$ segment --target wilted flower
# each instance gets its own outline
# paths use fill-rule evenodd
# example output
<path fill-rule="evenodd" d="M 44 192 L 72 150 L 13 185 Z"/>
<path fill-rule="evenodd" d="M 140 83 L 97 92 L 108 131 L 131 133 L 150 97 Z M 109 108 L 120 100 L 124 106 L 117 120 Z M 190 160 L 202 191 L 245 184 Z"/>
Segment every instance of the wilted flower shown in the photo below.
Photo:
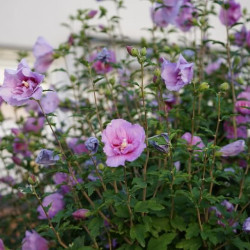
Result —
<path fill-rule="evenodd" d="M 228 212 L 230 212 L 234 211 L 234 207 L 232 203 L 231 203 L 226 200 L 225 200 L 221 202 L 221 205 L 225 207 Z"/>
<path fill-rule="evenodd" d="M 42 88 L 40 85 L 44 78 L 44 76 L 35 72 L 32 72 L 27 64 L 24 58 L 19 64 L 17 70 L 5 70 L 4 76 L 4 80 L 3 84 L 0 88 L 0 97 L 9 104 L 13 106 L 20 106 L 26 103 L 32 98 L 39 100 L 42 95 Z"/>
<path fill-rule="evenodd" d="M 178 91 L 183 87 L 191 82 L 193 77 L 193 63 L 188 63 L 182 55 L 180 54 L 179 58 L 177 62 L 178 63 L 172 63 L 164 59 L 163 60 L 161 72 L 161 76 L 164 81 L 166 85 L 166 88 L 171 91 Z"/>
<path fill-rule="evenodd" d="M 90 211 L 87 209 L 80 209 L 76 210 L 76 211 L 72 213 L 73 217 L 77 220 L 82 220 L 86 219 L 87 216 L 85 215 Z"/>
<path fill-rule="evenodd" d="M 167 133 L 162 133 L 162 134 L 151 137 L 149 141 L 152 146 L 157 150 L 163 153 L 168 153 L 169 149 L 169 138 Z"/>
<path fill-rule="evenodd" d="M 53 218 L 59 211 L 63 210 L 64 206 L 63 196 L 61 194 L 57 193 L 53 193 L 45 197 L 42 202 L 43 206 L 46 207 L 50 206 L 49 210 L 47 212 L 49 218 Z M 42 210 L 41 204 L 37 209 L 37 210 L 39 214 L 39 219 L 47 219 L 46 214 L 45 215 L 43 208 Z"/>
<path fill-rule="evenodd" d="M 26 231 L 25 236 L 25 237 L 22 241 L 22 250 L 48 250 L 49 248 L 47 240 L 42 237 L 34 230 L 30 231 L 32 232 Z"/>
<path fill-rule="evenodd" d="M 245 141 L 243 140 L 238 140 L 225 146 L 220 149 L 219 151 L 223 157 L 234 156 L 235 156 L 244 151 L 245 145 Z"/>
<path fill-rule="evenodd" d="M 36 159 L 36 163 L 42 165 L 53 165 L 60 159 L 59 156 L 60 155 L 55 155 L 53 151 L 51 150 L 46 149 L 42 149 L 39 153 Z"/>
<path fill-rule="evenodd" d="M 42 127 L 43 129 L 45 118 L 43 117 L 29 117 L 25 123 L 24 126 L 23 131 L 26 132 L 33 132 L 37 133 L 37 132 L 41 131 Z"/>
<path fill-rule="evenodd" d="M 234 38 L 234 44 L 240 47 L 241 47 L 246 43 L 247 37 L 247 31 L 245 26 L 242 26 L 242 29 L 239 31 L 235 33 Z"/>
<path fill-rule="evenodd" d="M 207 66 L 205 70 L 208 75 L 209 75 L 216 71 L 220 68 L 222 63 L 223 63 L 223 59 L 219 58 L 219 59 L 212 63 L 208 65 Z"/>
<path fill-rule="evenodd" d="M 242 228 L 244 232 L 249 233 L 250 233 L 250 217 L 249 217 L 244 221 L 243 226 L 243 228 Z"/>
<path fill-rule="evenodd" d="M 76 154 L 79 155 L 83 153 L 88 153 L 88 149 L 87 149 L 85 144 L 84 142 L 85 138 L 81 137 L 83 138 L 73 138 L 67 139 L 67 144 L 70 149 Z"/>
<path fill-rule="evenodd" d="M 106 152 L 107 159 L 106 164 L 111 167 L 117 167 L 120 165 L 125 165 L 125 161 L 129 161 L 131 162 L 137 159 L 141 154 L 146 146 L 145 141 L 145 131 L 140 125 L 136 124 L 132 124 L 122 119 L 115 119 L 110 122 L 102 133 L 102 142 L 105 144 L 104 149 L 105 154 Z"/>
<path fill-rule="evenodd" d="M 88 138 L 85 142 L 85 145 L 87 149 L 91 154 L 95 154 L 98 150 L 99 143 L 98 139 L 94 137 L 92 137 Z"/>
<path fill-rule="evenodd" d="M 46 95 L 41 98 L 41 105 L 45 114 L 52 113 L 56 110 L 60 102 L 59 98 L 57 93 L 53 91 L 48 91 Z"/>
<path fill-rule="evenodd" d="M 38 38 L 33 48 L 33 53 L 36 59 L 34 66 L 35 70 L 40 73 L 44 73 L 47 71 L 54 59 L 53 57 L 54 51 L 52 46 L 42 37 L 38 37 Z"/>
<path fill-rule="evenodd" d="M 192 137 L 191 133 L 187 132 L 181 137 L 181 138 L 187 141 L 188 145 L 191 146 L 195 146 L 201 149 L 205 147 L 205 146 L 200 137 L 198 136 L 194 136 Z M 200 151 L 202 150 L 198 150 L 196 151 Z"/>
<path fill-rule="evenodd" d="M 178 28 L 185 32 L 190 30 L 192 28 L 193 24 L 192 20 L 194 17 L 196 13 L 195 8 L 191 2 L 189 1 L 191 0 L 184 0 L 184 2 L 182 6 L 176 19 L 175 18 L 175 22 Z"/>
<path fill-rule="evenodd" d="M 109 72 L 113 69 L 112 67 L 112 63 L 115 63 L 116 61 L 115 53 L 111 50 L 106 49 L 108 48 L 104 48 L 98 53 L 93 53 L 90 57 L 89 61 L 94 63 L 92 65 L 92 66 L 97 73 L 100 74 L 104 74 Z"/>
<path fill-rule="evenodd" d="M 224 1 L 224 6 L 222 6 L 219 16 L 221 23 L 227 26 L 231 26 L 235 24 L 240 18 L 242 14 L 241 13 L 241 8 L 240 4 L 236 3 L 235 0 L 227 0 L 229 1 Z"/>

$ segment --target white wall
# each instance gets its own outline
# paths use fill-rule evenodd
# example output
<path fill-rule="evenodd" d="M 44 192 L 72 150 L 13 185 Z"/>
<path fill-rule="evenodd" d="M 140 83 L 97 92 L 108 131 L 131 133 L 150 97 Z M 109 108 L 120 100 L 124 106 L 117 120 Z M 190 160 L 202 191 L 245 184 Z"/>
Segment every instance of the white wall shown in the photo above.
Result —
<path fill-rule="evenodd" d="M 95 0 L 0 0 L 1 7 L 0 10 L 0 47 L 31 48 L 39 35 L 44 36 L 53 46 L 57 46 L 60 42 L 64 41 L 69 33 L 67 29 L 59 25 L 64 22 L 68 22 L 68 16 L 71 14 L 75 14 L 76 9 L 82 8 L 98 9 L 99 4 L 105 6 L 111 13 L 115 14 L 114 3 L 111 1 L 107 1 L 98 2 Z M 124 0 L 127 7 L 126 9 L 122 10 L 122 27 L 124 34 L 136 39 L 149 34 L 141 28 L 152 27 L 149 11 L 150 4 L 149 1 L 141 0 Z M 217 28 L 212 34 L 214 38 L 223 40 L 225 35 L 224 28 L 216 17 L 211 23 Z M 247 7 L 250 11 L 250 0 L 237 0 L 243 7 Z"/>

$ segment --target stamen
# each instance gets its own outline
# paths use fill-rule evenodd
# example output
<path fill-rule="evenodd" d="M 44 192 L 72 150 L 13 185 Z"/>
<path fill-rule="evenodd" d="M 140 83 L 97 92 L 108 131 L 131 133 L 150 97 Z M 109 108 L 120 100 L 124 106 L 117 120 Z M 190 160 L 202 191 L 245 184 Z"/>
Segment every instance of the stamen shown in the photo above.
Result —
<path fill-rule="evenodd" d="M 127 144 L 127 139 L 123 139 L 123 141 L 121 145 L 120 144 L 120 149 L 123 150 L 127 147 L 128 143 Z"/>
<path fill-rule="evenodd" d="M 22 84 L 27 88 L 29 88 L 29 83 L 25 81 L 22 81 Z"/>

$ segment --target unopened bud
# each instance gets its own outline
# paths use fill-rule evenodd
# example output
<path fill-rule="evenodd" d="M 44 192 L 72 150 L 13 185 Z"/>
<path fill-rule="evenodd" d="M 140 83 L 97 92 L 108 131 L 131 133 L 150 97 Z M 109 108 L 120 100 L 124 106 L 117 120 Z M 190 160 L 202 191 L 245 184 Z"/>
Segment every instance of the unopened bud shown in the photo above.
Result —
<path fill-rule="evenodd" d="M 140 53 L 142 56 L 146 56 L 147 52 L 147 51 L 146 47 L 145 47 L 141 49 Z"/>
<path fill-rule="evenodd" d="M 75 82 L 76 81 L 76 77 L 74 75 L 70 75 L 70 78 L 71 82 Z"/>
<path fill-rule="evenodd" d="M 225 82 L 220 85 L 220 89 L 223 91 L 228 91 L 230 87 L 228 83 L 226 82 Z"/>
<path fill-rule="evenodd" d="M 111 85 L 114 85 L 115 83 L 115 78 L 111 78 L 109 81 Z"/>
<path fill-rule="evenodd" d="M 30 175 L 28 178 L 28 183 L 32 185 L 35 185 L 37 181 L 35 176 L 34 175 Z"/>
<path fill-rule="evenodd" d="M 161 70 L 157 68 L 157 69 L 154 70 L 154 75 L 158 77 L 161 76 Z"/>
<path fill-rule="evenodd" d="M 206 82 L 204 82 L 200 84 L 198 89 L 200 92 L 207 91 L 205 90 L 209 89 L 209 84 Z"/>
<path fill-rule="evenodd" d="M 128 46 L 126 47 L 128 52 L 130 55 L 135 57 L 138 56 L 138 50 L 131 46 Z"/>

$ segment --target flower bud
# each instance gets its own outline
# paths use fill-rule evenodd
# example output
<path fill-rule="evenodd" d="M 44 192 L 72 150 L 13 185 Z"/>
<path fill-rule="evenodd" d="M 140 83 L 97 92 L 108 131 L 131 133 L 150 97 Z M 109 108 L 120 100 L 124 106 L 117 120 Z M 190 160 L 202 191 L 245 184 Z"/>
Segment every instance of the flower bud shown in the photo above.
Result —
<path fill-rule="evenodd" d="M 37 182 L 36 177 L 34 175 L 30 175 L 28 178 L 28 183 L 32 185 L 35 185 Z"/>
<path fill-rule="evenodd" d="M 129 54 L 134 57 L 138 56 L 138 50 L 131 46 L 128 46 L 126 47 Z"/>
<path fill-rule="evenodd" d="M 74 212 L 72 214 L 74 218 L 74 219 L 79 220 L 83 220 L 87 218 L 88 216 L 89 210 L 87 209 L 79 209 Z"/>
<path fill-rule="evenodd" d="M 74 75 L 70 75 L 70 80 L 71 82 L 75 82 L 76 81 L 76 77 Z"/>
<path fill-rule="evenodd" d="M 115 78 L 111 78 L 109 81 L 111 85 L 114 85 L 115 83 Z"/>
<path fill-rule="evenodd" d="M 147 51 L 146 47 L 145 47 L 141 49 L 140 53 L 142 56 L 146 56 L 147 55 Z"/>
<path fill-rule="evenodd" d="M 221 84 L 219 88 L 223 91 L 225 91 L 229 90 L 230 87 L 228 83 L 226 82 L 225 82 Z"/>
<path fill-rule="evenodd" d="M 161 76 L 161 70 L 157 68 L 157 69 L 154 70 L 154 75 L 158 77 Z"/>
<path fill-rule="evenodd" d="M 207 90 L 208 88 L 209 90 L 209 84 L 206 82 L 204 82 L 200 84 L 198 88 L 198 91 L 202 92 Z"/>

